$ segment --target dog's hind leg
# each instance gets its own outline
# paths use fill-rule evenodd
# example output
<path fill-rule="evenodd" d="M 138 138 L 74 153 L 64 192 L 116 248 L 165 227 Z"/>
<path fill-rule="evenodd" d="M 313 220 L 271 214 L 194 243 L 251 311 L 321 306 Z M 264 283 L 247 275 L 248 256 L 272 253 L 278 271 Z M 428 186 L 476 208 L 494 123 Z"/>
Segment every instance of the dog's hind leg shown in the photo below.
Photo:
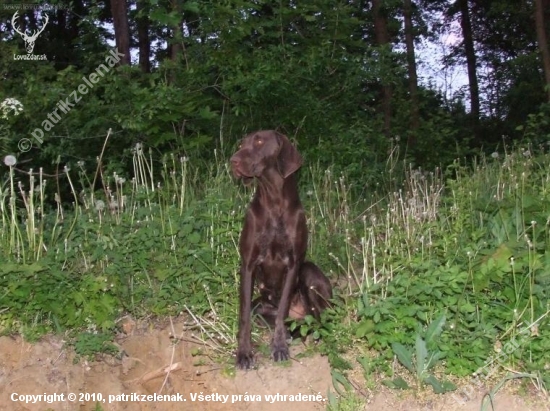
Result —
<path fill-rule="evenodd" d="M 321 314 L 324 309 L 330 306 L 330 301 L 332 298 L 332 287 L 328 279 L 316 265 L 310 262 L 304 262 L 301 268 L 301 273 L 299 279 L 300 283 L 299 286 L 306 305 L 306 313 L 319 319 Z"/>

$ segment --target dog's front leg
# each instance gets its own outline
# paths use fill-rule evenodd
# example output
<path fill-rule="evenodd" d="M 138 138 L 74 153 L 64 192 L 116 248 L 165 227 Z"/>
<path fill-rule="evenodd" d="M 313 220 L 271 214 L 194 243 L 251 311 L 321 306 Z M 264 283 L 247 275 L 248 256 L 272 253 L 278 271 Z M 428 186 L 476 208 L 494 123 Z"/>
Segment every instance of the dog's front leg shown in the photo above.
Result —
<path fill-rule="evenodd" d="M 287 341 L 287 333 L 285 324 L 285 320 L 288 316 L 292 294 L 295 289 L 295 285 L 299 267 L 296 261 L 291 261 L 285 278 L 283 288 L 275 322 L 275 328 L 271 347 L 273 360 L 277 362 L 280 361 L 284 361 L 289 359 L 289 351 Z"/>
<path fill-rule="evenodd" d="M 254 362 L 252 350 L 251 335 L 251 310 L 254 275 L 253 274 L 253 268 L 243 262 L 241 266 L 240 275 L 240 292 L 238 344 L 236 363 L 238 368 L 243 369 L 248 369 L 252 367 Z"/>

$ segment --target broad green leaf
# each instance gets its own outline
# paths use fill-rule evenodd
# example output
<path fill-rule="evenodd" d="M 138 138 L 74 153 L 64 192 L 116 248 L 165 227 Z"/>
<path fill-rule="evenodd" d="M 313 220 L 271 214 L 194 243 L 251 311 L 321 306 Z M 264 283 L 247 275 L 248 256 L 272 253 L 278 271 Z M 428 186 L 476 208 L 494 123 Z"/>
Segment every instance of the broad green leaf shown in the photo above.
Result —
<path fill-rule="evenodd" d="M 382 384 L 390 388 L 395 389 L 410 389 L 410 387 L 404 379 L 400 377 L 398 377 L 392 380 L 384 380 L 383 379 Z"/>
<path fill-rule="evenodd" d="M 330 409 L 334 409 L 334 410 L 338 409 L 339 400 L 337 396 L 330 390 L 329 391 L 327 396 Z"/>
<path fill-rule="evenodd" d="M 360 338 L 362 338 L 366 335 L 374 330 L 374 324 L 372 320 L 368 319 L 369 320 L 363 320 L 359 325 L 356 330 L 356 336 Z"/>
<path fill-rule="evenodd" d="M 392 349 L 394 353 L 398 358 L 402 365 L 406 367 L 410 372 L 414 373 L 415 371 L 412 360 L 412 354 L 408 351 L 406 347 L 399 343 L 392 343 Z"/>
<path fill-rule="evenodd" d="M 473 304 L 469 303 L 465 303 L 460 306 L 460 311 L 463 312 L 467 313 L 471 313 L 475 312 L 475 307 Z"/>
<path fill-rule="evenodd" d="M 425 365 L 425 369 L 428 370 L 432 368 L 440 359 L 444 357 L 444 353 L 440 351 L 438 351 L 434 353 L 431 353 L 427 362 Z"/>
<path fill-rule="evenodd" d="M 432 386 L 433 389 L 435 393 L 439 394 L 444 392 L 443 388 L 441 384 L 433 375 L 429 375 L 429 376 L 423 379 L 423 382 L 431 386 Z"/>
<path fill-rule="evenodd" d="M 351 385 L 345 376 L 341 373 L 336 370 L 333 369 L 331 372 L 332 380 L 333 385 L 336 391 L 341 395 L 345 395 L 346 391 L 348 391 L 351 389 Z"/>
<path fill-rule="evenodd" d="M 444 392 L 448 392 L 453 391 L 457 389 L 456 385 L 450 381 L 446 380 L 445 379 L 442 383 L 442 387 L 443 385 Z"/>
<path fill-rule="evenodd" d="M 164 281 L 171 273 L 172 270 L 168 268 L 161 268 L 154 270 L 154 277 L 160 281 Z"/>
<path fill-rule="evenodd" d="M 195 231 L 188 236 L 188 239 L 189 243 L 194 244 L 195 244 L 199 243 L 201 238 L 200 233 Z"/>
<path fill-rule="evenodd" d="M 430 375 L 424 379 L 423 382 L 431 386 L 436 394 L 442 394 L 447 392 L 456 390 L 456 386 L 451 382 L 447 380 L 446 380 L 442 382 L 438 381 L 433 375 Z"/>
<path fill-rule="evenodd" d="M 438 337 L 441 333 L 446 320 L 446 318 L 445 314 L 441 314 L 440 316 L 433 321 L 431 323 L 428 327 L 425 334 L 425 339 L 428 344 L 434 340 L 434 338 Z"/>
<path fill-rule="evenodd" d="M 427 350 L 426 343 L 419 334 L 417 334 L 415 343 L 416 353 L 416 374 L 417 378 L 421 378 L 425 371 L 425 368 L 427 356 Z"/>

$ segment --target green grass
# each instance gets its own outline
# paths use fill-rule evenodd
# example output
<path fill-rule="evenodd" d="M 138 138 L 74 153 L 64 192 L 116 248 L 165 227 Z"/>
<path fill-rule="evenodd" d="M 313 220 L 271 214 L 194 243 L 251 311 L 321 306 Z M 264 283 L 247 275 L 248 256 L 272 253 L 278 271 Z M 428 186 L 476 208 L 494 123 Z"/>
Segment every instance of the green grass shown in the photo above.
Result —
<path fill-rule="evenodd" d="M 510 150 L 494 157 L 480 157 L 472 164 L 457 162 L 445 170 L 425 171 L 406 168 L 402 174 L 394 151 L 386 163 L 387 175 L 376 191 L 363 198 L 362 181 L 348 181 L 346 177 L 315 166 L 302 169 L 300 183 L 310 229 L 309 258 L 320 265 L 336 285 L 335 306 L 324 313 L 321 325 L 308 318 L 301 326 L 323 340 L 318 349 L 329 356 L 333 369 L 343 376 L 354 366 L 393 379 L 411 375 L 394 375 L 392 363 L 395 347 L 420 347 L 427 356 L 422 337 L 432 322 L 444 315 L 446 319 L 428 352 L 437 352 L 437 361 L 418 360 L 413 348 L 406 362 L 417 365 L 414 378 L 424 378 L 422 363 L 454 376 L 470 376 L 475 370 L 494 368 L 495 356 L 500 371 L 535 372 L 550 364 L 549 297 L 550 287 L 550 156 L 531 148 Z M 176 315 L 184 311 L 195 322 L 205 342 L 229 361 L 235 347 L 238 289 L 238 237 L 245 208 L 253 191 L 237 186 L 230 176 L 226 159 L 217 156 L 210 165 L 194 164 L 192 159 L 169 157 L 158 159 L 139 145 L 134 150 L 134 172 L 132 176 L 106 175 L 100 159 L 94 171 L 79 163 L 63 169 L 53 178 L 35 170 L 32 175 L 21 174 L 13 167 L 4 166 L 0 202 L 0 333 L 21 333 L 31 340 L 47 332 L 69 333 L 81 344 L 84 356 L 96 347 L 105 349 L 104 341 L 89 337 L 95 333 L 106 334 L 115 331 L 117 319 L 129 313 L 136 317 Z M 57 187 L 70 187 L 65 198 Z M 254 331 L 254 338 L 260 343 L 261 329 Z"/>

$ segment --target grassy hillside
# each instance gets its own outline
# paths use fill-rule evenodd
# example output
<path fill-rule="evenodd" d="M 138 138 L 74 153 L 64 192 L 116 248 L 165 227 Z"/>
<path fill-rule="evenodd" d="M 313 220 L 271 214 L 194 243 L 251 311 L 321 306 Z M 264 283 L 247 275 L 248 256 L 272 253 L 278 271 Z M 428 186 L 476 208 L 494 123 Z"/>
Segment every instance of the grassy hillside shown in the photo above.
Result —
<path fill-rule="evenodd" d="M 361 366 L 365 374 L 381 373 L 392 387 L 431 385 L 436 392 L 454 389 L 442 374 L 465 376 L 477 371 L 480 376 L 512 370 L 526 373 L 548 387 L 548 376 L 539 374 L 550 365 L 549 296 L 550 286 L 550 156 L 541 148 L 523 147 L 479 158 L 470 166 L 457 161 L 446 170 L 425 171 L 407 168 L 390 157 L 377 191 L 366 194 L 360 190 L 361 183 L 310 164 L 301 169 L 300 184 L 311 232 L 309 257 L 326 271 L 336 287 L 335 307 L 326 312 L 321 325 L 308 318 L 301 328 L 323 338 L 319 349 L 328 356 L 335 371 L 336 385 L 346 388 L 345 370 Z M 213 152 L 210 164 L 198 164 L 187 158 L 154 158 L 145 146 L 137 145 L 133 150 L 134 175 L 104 175 L 100 166 L 91 174 L 83 164 L 60 165 L 58 175 L 43 175 L 40 169 L 24 173 L 13 157 L 4 157 L 2 165 L 3 186 L 0 195 L 0 332 L 19 333 L 32 340 L 48 332 L 65 333 L 77 344 L 100 336 L 99 349 L 116 329 L 117 320 L 128 313 L 135 317 L 189 314 L 208 345 L 219 352 L 221 361 L 232 362 L 230 354 L 235 348 L 239 256 L 237 245 L 244 210 L 253 191 L 232 182 L 226 159 Z M 393 375 L 391 364 L 395 354 L 407 375 Z M 66 196 L 56 188 L 68 183 L 71 190 Z"/>

